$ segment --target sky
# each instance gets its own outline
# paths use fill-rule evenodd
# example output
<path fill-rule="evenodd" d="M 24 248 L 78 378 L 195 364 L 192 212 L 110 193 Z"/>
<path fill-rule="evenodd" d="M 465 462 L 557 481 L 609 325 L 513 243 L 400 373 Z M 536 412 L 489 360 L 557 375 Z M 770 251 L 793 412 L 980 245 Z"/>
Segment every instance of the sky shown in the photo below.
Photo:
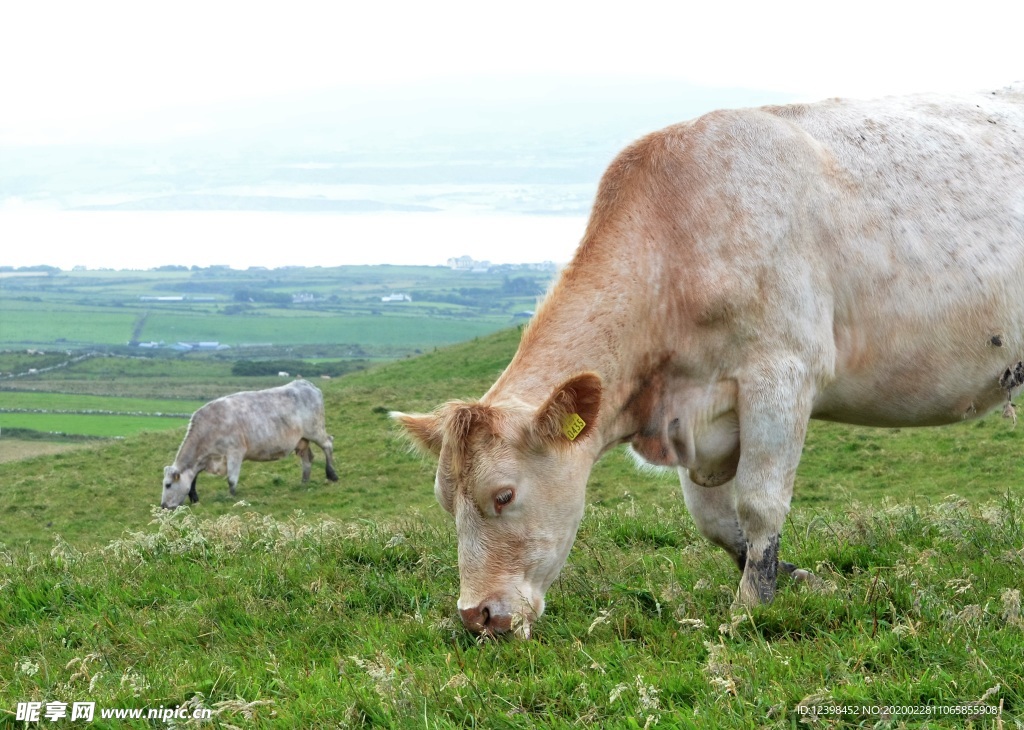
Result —
<path fill-rule="evenodd" d="M 214 103 L 350 84 L 377 85 L 441 77 L 549 74 L 676 77 L 704 85 L 777 90 L 815 97 L 862 96 L 930 90 L 987 89 L 1024 77 L 1024 54 L 1021 50 L 1024 4 L 1011 2 L 934 3 L 867 0 L 851 3 L 737 1 L 702 3 L 638 0 L 616 3 L 539 0 L 485 3 L 459 0 L 361 2 L 292 0 L 287 3 L 186 0 L 142 2 L 135 0 L 4 3 L 0 13 L 0 135 L 67 134 L 163 108 Z"/>
<path fill-rule="evenodd" d="M 528 75 L 677 79 L 705 86 L 767 90 L 807 100 L 832 96 L 866 97 L 917 91 L 964 91 L 998 88 L 1024 77 L 1024 3 L 982 1 L 954 4 L 868 0 L 850 3 L 748 1 L 700 3 L 641 0 L 613 3 L 523 0 L 486 3 L 458 0 L 353 2 L 297 0 L 281 3 L 204 0 L 55 2 L 38 0 L 0 5 L 0 145 L 90 141 L 123 133 L 133 122 L 155 125 L 160 118 L 187 119 L 167 112 L 350 86 L 382 88 L 438 79 L 492 79 L 499 90 L 503 79 Z"/>

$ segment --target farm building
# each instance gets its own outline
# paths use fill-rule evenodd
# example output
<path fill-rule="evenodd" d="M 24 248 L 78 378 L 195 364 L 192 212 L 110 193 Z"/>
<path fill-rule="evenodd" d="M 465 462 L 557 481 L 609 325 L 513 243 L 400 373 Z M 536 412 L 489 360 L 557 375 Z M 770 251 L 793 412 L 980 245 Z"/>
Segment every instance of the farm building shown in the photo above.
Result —
<path fill-rule="evenodd" d="M 210 351 L 231 349 L 229 345 L 218 343 L 220 342 L 178 342 L 171 348 L 182 352 L 195 351 Z"/>

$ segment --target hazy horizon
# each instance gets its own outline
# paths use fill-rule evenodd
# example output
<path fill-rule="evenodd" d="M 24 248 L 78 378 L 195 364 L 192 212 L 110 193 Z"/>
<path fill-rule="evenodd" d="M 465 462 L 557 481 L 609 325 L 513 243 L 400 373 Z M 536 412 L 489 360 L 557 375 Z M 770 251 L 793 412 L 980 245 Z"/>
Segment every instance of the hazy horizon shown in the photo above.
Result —
<path fill-rule="evenodd" d="M 100 0 L 87 4 L 18 4 L 0 9 L 0 133 L 0 266 L 36 266 L 287 265 L 290 260 L 320 263 L 438 263 L 462 253 L 489 260 L 568 260 L 577 244 L 603 169 L 617 152 L 640 135 L 718 108 L 912 92 L 951 92 L 996 89 L 1022 77 L 1018 38 L 1024 7 L 976 5 L 956 15 L 869 0 L 852 13 L 800 0 L 784 8 L 744 1 L 738 6 L 674 6 L 638 0 L 625 12 L 601 12 L 576 0 L 555 4 L 524 0 L 513 8 L 447 0 L 425 5 L 352 5 L 306 0 L 272 11 L 230 0 L 214 5 L 188 0 L 163 9 L 122 0 Z"/>
<path fill-rule="evenodd" d="M 449 257 L 465 255 L 498 263 L 567 262 L 578 244 L 603 170 L 620 149 L 640 135 L 716 108 L 788 101 L 786 94 L 740 89 L 707 89 L 675 81 L 554 77 L 508 79 L 498 88 L 484 81 L 432 82 L 350 90 L 318 91 L 292 95 L 286 108 L 274 101 L 207 106 L 187 131 L 176 122 L 187 110 L 161 120 L 176 133 L 130 124 L 118 141 L 100 140 L 88 143 L 0 145 L 0 241 L 0 265 L 146 269 L 166 265 L 247 267 L 251 266 L 397 264 L 443 265 Z"/>
<path fill-rule="evenodd" d="M 163 266 L 229 266 L 240 270 L 252 267 L 371 265 L 444 265 L 448 259 L 465 255 L 497 264 L 553 262 L 560 265 L 569 261 L 585 228 L 586 217 L 432 213 L 408 213 L 345 215 L 216 211 L 195 212 L 93 212 L 67 211 L 47 214 L 29 213 L 0 215 L 0 239 L 32 239 L 33 245 L 5 248 L 0 257 L 0 265 L 13 267 L 52 266 L 68 271 L 80 265 L 90 269 L 151 269 Z M 101 251 L 83 251 L 83 241 L 102 239 Z M 11 231 L 18 227 L 22 236 Z"/>

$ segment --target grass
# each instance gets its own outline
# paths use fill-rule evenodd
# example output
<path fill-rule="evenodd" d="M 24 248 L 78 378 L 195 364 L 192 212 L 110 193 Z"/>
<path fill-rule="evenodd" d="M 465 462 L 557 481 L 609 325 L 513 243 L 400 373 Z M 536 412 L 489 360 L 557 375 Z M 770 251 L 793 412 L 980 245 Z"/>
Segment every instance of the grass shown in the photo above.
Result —
<path fill-rule="evenodd" d="M 0 428 L 23 429 L 44 433 L 59 434 L 71 434 L 110 438 L 120 438 L 145 432 L 178 429 L 187 424 L 190 414 L 178 417 L 169 417 L 117 415 L 3 413 L 0 416 Z"/>
<path fill-rule="evenodd" d="M 21 307 L 5 302 L 2 308 L 3 312 L 2 341 L 5 346 L 24 344 L 37 345 L 59 343 L 63 346 L 80 346 L 98 343 L 107 344 L 126 344 L 131 337 L 136 315 L 130 312 L 97 311 L 87 307 L 70 310 L 63 306 L 58 309 Z"/>
<path fill-rule="evenodd" d="M 569 563 L 549 596 L 549 609 L 531 642 L 478 642 L 457 625 L 452 609 L 458 586 L 452 530 L 411 514 L 396 522 L 315 520 L 299 513 L 281 521 L 240 506 L 216 519 L 185 511 L 154 515 L 155 523 L 95 551 L 81 552 L 60 540 L 42 557 L 9 550 L 0 576 L 0 618 L 6 629 L 0 665 L 15 670 L 0 680 L 0 708 L 13 709 L 14 701 L 93 700 L 101 707 L 209 707 L 218 723 L 249 727 L 653 727 L 798 727 L 807 712 L 832 706 L 971 707 L 969 725 L 963 716 L 882 718 L 871 710 L 817 717 L 820 726 L 915 727 L 997 727 L 993 709 L 1007 728 L 1023 710 L 1024 624 L 1020 617 L 1021 529 L 1016 501 L 981 509 L 954 499 L 918 511 L 893 506 L 801 519 L 791 526 L 802 535 L 800 556 L 823 580 L 817 591 L 785 585 L 775 603 L 743 616 L 729 610 L 736 573 L 722 560 L 710 559 L 679 506 L 660 510 L 591 507 Z M 874 553 L 874 566 L 843 567 L 849 553 Z M 675 535 L 676 547 L 647 539 L 651 533 Z"/>
<path fill-rule="evenodd" d="M 174 399 L 154 399 L 67 394 L 63 393 L 3 392 L 0 395 L 0 408 L 8 410 L 91 411 L 104 411 L 124 413 L 172 413 L 189 415 L 204 404 L 204 401 L 189 401 Z"/>
<path fill-rule="evenodd" d="M 291 311 L 256 317 L 236 317 L 177 314 L 151 315 L 141 337 L 146 340 L 173 342 L 182 341 L 217 341 L 233 345 L 263 343 L 299 345 L 326 342 L 348 342 L 376 346 L 404 345 L 410 348 L 423 348 L 458 342 L 470 337 L 493 332 L 498 326 L 495 322 L 448 318 L 429 318 L 397 315 L 349 317 L 314 313 L 305 316 Z M 502 325 L 509 320 L 503 317 Z"/>
<path fill-rule="evenodd" d="M 0 465 L 0 635 L 0 727 L 22 726 L 10 714 L 18 701 L 92 700 L 102 707 L 202 706 L 215 712 L 214 725 L 246 727 L 680 727 L 935 727 L 1024 728 L 1024 633 L 1019 594 L 1024 563 L 1019 430 L 997 417 L 944 429 L 862 429 L 815 423 L 810 431 L 783 546 L 784 557 L 816 572 L 815 588 L 783 582 L 775 603 L 735 617 L 730 607 L 738 576 L 725 554 L 702 541 L 685 512 L 674 473 L 638 473 L 621 449 L 606 455 L 591 476 L 586 517 L 566 568 L 548 595 L 548 609 L 530 642 L 475 640 L 459 626 L 454 609 L 458 588 L 454 527 L 432 499 L 433 464 L 409 452 L 384 414 L 387 410 L 424 410 L 450 398 L 480 396 L 515 350 L 518 334 L 512 331 L 322 383 L 341 481 L 330 485 L 317 468 L 309 485 L 300 485 L 298 460 L 244 465 L 236 498 L 221 478 L 201 476 L 199 505 L 170 514 L 158 511 L 160 469 L 171 460 L 185 430 L 144 433 L 113 443 Z M 870 710 L 826 716 L 828 705 L 958 707 L 979 701 L 971 716 L 883 716 Z"/>
<path fill-rule="evenodd" d="M 26 429 L 40 433 L 71 434 L 104 437 L 123 437 L 143 432 L 180 428 L 205 401 L 194 401 L 33 392 L 2 392 L 0 396 L 0 429 Z"/>
<path fill-rule="evenodd" d="M 232 375 L 232 365 L 237 356 L 209 353 L 149 357 L 102 355 L 69 357 L 64 353 L 59 359 L 48 354 L 32 356 L 28 362 L 0 354 L 0 368 L 13 366 L 13 372 L 25 373 L 31 367 L 40 371 L 36 374 L 2 380 L 5 391 L 0 392 L 0 403 L 5 403 L 17 392 L 32 392 L 44 397 L 60 398 L 87 395 L 101 397 L 100 405 L 114 405 L 123 398 L 137 398 L 154 401 L 186 401 L 202 403 L 225 394 L 242 390 L 265 388 L 282 384 L 278 377 L 238 377 Z M 119 410 L 112 407 L 103 410 Z"/>

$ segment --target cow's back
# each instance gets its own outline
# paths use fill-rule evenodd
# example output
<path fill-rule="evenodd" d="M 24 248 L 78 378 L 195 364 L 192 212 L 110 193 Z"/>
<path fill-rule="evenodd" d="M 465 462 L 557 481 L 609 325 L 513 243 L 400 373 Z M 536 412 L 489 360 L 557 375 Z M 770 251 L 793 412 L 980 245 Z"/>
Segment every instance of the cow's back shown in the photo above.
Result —
<path fill-rule="evenodd" d="M 296 380 L 286 385 L 258 391 L 245 391 L 224 396 L 208 403 L 195 412 L 190 423 L 188 437 L 194 437 L 206 445 L 206 450 L 221 453 L 240 449 L 248 460 L 272 460 L 280 458 L 293 450 L 301 439 L 310 435 L 322 433 L 324 428 L 323 395 L 315 386 L 303 380 Z"/>
<path fill-rule="evenodd" d="M 816 417 L 873 425 L 931 425 L 979 415 L 1007 398 L 998 381 L 1005 369 L 1024 359 L 1024 96 L 1017 90 L 952 98 L 921 96 L 719 111 L 647 136 L 623 152 L 605 173 L 583 244 L 521 350 L 570 328 L 570 322 L 595 322 L 624 333 L 624 353 L 671 346 L 684 371 L 728 376 L 759 360 L 795 357 L 809 368 L 819 385 L 813 411 Z M 602 301 L 618 300 L 618 315 L 607 308 L 585 309 L 589 291 L 603 291 Z M 650 311 L 650 328 L 631 321 L 629 311 Z M 612 279 L 635 282 L 619 292 L 607 286 Z"/>
<path fill-rule="evenodd" d="M 690 152 L 685 164 L 700 169 L 699 191 L 684 191 L 718 211 L 707 215 L 720 226 L 724 220 L 738 235 L 717 240 L 706 233 L 700 244 L 705 255 L 720 255 L 736 264 L 744 251 L 760 265 L 758 256 L 787 255 L 815 262 L 817 273 L 834 293 L 839 310 L 868 298 L 878 300 L 880 312 L 894 306 L 901 313 L 933 317 L 942 296 L 962 302 L 972 289 L 1006 282 L 1018 291 L 1016 278 L 1024 267 L 1024 94 L 1009 91 L 952 98 L 925 95 L 862 101 L 836 99 L 817 103 L 715 112 L 684 126 Z M 742 228 L 744 219 L 756 227 L 756 234 Z M 927 296 L 905 296 L 914 290 Z"/>
<path fill-rule="evenodd" d="M 779 110 L 779 116 L 800 126 L 823 150 L 826 192 L 814 202 L 827 208 L 804 210 L 811 222 L 807 244 L 818 255 L 833 312 L 835 379 L 818 398 L 816 416 L 876 424 L 934 424 L 974 417 L 1007 399 L 998 379 L 1006 368 L 1024 359 L 1024 96 L 1013 91 L 951 100 L 925 96 L 887 99 L 871 102 L 823 102 L 815 111 Z"/>
<path fill-rule="evenodd" d="M 930 274 L 935 281 L 926 282 L 932 290 L 956 289 L 959 282 L 993 281 L 1022 266 L 1022 247 L 1007 245 L 1024 241 L 1024 95 L 1014 91 L 950 99 L 928 96 L 895 97 L 865 102 L 834 100 L 812 105 L 767 108 L 768 113 L 797 126 L 820 151 L 822 179 L 828 188 L 814 204 L 828 204 L 830 209 L 804 211 L 814 220 L 824 251 L 840 274 L 836 283 L 856 281 L 847 267 L 851 256 L 876 263 L 863 269 L 877 285 L 885 273 L 919 281 Z M 931 310 L 928 300 L 900 303 Z M 895 264 L 889 269 L 877 265 L 879 259 Z"/>

